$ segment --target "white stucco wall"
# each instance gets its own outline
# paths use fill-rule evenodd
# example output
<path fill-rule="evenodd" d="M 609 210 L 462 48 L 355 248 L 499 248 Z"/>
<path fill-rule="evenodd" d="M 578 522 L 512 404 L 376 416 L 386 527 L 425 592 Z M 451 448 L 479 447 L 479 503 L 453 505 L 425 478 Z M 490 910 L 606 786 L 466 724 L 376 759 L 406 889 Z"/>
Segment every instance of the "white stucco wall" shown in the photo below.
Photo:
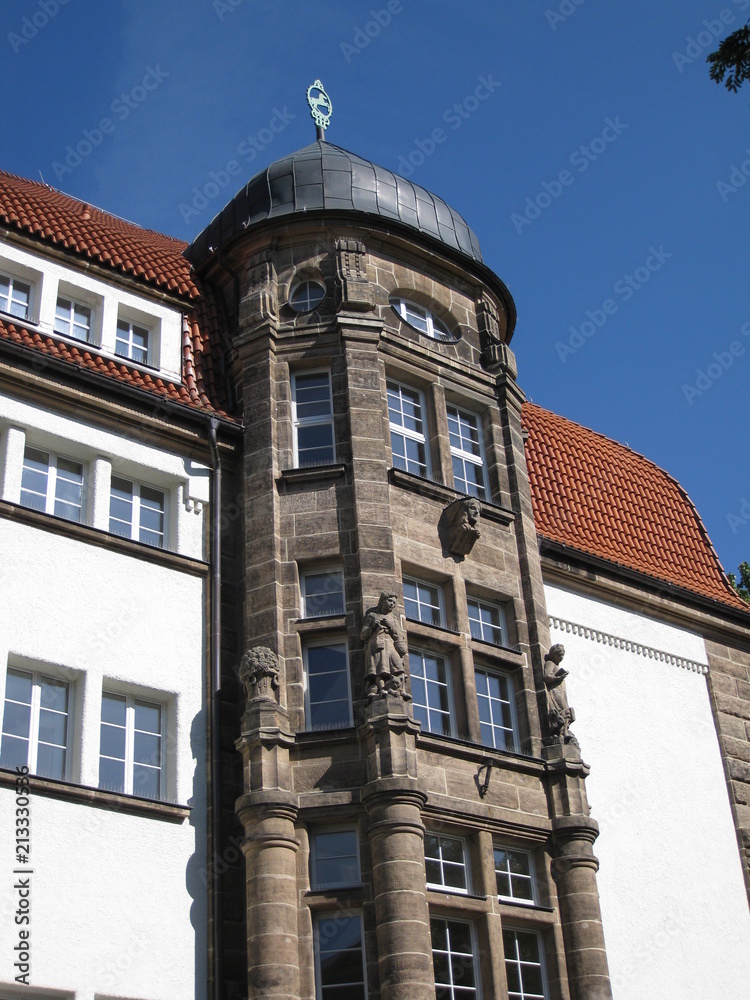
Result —
<path fill-rule="evenodd" d="M 606 942 L 615 1000 L 646 1000 L 655 997 L 688 1000 L 750 995 L 750 921 L 736 838 L 705 677 L 700 668 L 708 662 L 702 638 L 653 619 L 546 584 L 547 608 L 553 620 L 552 639 L 565 645 L 568 699 L 578 715 L 573 729 L 580 742 L 583 758 L 592 768 L 587 787 L 592 813 L 602 828 L 594 849 L 601 862 L 598 880 Z M 575 634 L 566 621 L 681 657 L 683 665 L 662 661 L 645 653 L 613 647 L 606 638 Z"/>
<path fill-rule="evenodd" d="M 203 704 L 205 579 L 26 525 L 0 519 L 0 691 L 4 691 L 7 665 L 30 666 L 67 678 L 75 690 L 71 780 L 86 785 L 97 785 L 102 685 L 159 699 L 167 708 L 166 789 L 170 800 L 193 806 L 190 820 L 174 822 L 32 794 L 31 838 L 32 870 L 32 985 L 66 991 L 80 1000 L 102 996 L 146 1000 L 202 1000 L 206 975 L 206 893 L 201 871 L 205 865 L 205 708 Z M 18 938 L 12 915 L 17 900 L 12 888 L 14 794 L 10 789 L 0 788 L 0 830 L 4 832 L 0 886 L 0 991 L 14 979 L 12 944 Z"/>

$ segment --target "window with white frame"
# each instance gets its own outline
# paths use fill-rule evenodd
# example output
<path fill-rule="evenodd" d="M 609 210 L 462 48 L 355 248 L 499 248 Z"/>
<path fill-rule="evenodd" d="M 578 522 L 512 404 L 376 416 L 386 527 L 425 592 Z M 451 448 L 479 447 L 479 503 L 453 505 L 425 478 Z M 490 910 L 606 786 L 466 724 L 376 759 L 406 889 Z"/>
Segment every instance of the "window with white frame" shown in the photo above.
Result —
<path fill-rule="evenodd" d="M 532 858 L 529 852 L 514 848 L 495 846 L 494 851 L 494 856 L 497 891 L 498 896 L 502 899 L 528 904 L 532 904 L 536 901 L 535 882 Z"/>
<path fill-rule="evenodd" d="M 166 526 L 166 502 L 165 493 L 157 489 L 113 475 L 111 479 L 109 530 L 123 537 L 143 542 L 150 545 L 161 548 L 165 548 Z"/>
<path fill-rule="evenodd" d="M 406 618 L 433 625 L 440 626 L 444 625 L 443 605 L 441 588 L 409 577 L 404 577 L 403 582 L 404 605 Z"/>
<path fill-rule="evenodd" d="M 432 339 L 440 341 L 452 341 L 456 339 L 442 322 L 427 308 L 407 299 L 394 297 L 389 300 L 392 307 L 404 322 L 414 329 Z"/>
<path fill-rule="evenodd" d="M 305 645 L 304 652 L 306 695 L 306 730 L 341 728 L 352 725 L 351 696 L 347 649 L 345 641 L 331 641 L 323 643 Z"/>
<path fill-rule="evenodd" d="M 72 691 L 68 683 L 33 671 L 7 668 L 2 730 L 0 746 L 0 766 L 13 769 L 27 765 L 31 774 L 64 780 L 68 774 L 71 725 Z"/>
<path fill-rule="evenodd" d="M 503 931 L 506 977 L 509 1000 L 545 1000 L 548 996 L 540 934 L 536 932 L 508 928 Z"/>
<path fill-rule="evenodd" d="M 55 333 L 88 343 L 92 343 L 92 310 L 90 306 L 64 295 L 59 295 L 57 299 L 53 329 Z"/>
<path fill-rule="evenodd" d="M 143 325 L 120 316 L 117 321 L 115 351 L 116 355 L 141 364 L 149 364 L 150 329 Z"/>
<path fill-rule="evenodd" d="M 298 373 L 292 376 L 292 387 L 295 433 L 295 458 L 298 467 L 329 464 L 335 461 L 333 406 L 330 373 L 318 371 L 309 373 Z"/>
<path fill-rule="evenodd" d="M 30 319 L 32 287 L 29 283 L 8 274 L 0 274 L 0 311 L 21 319 Z"/>
<path fill-rule="evenodd" d="M 343 573 L 341 568 L 333 568 L 308 570 L 303 573 L 301 583 L 303 614 L 304 618 L 311 618 L 344 614 L 345 608 Z"/>
<path fill-rule="evenodd" d="M 325 297 L 326 291 L 324 286 L 320 282 L 312 280 L 305 280 L 296 284 L 291 291 L 289 298 L 289 304 L 296 311 L 300 313 L 305 313 L 312 312 L 321 304 Z"/>
<path fill-rule="evenodd" d="M 123 694 L 103 692 L 100 732 L 99 784 L 102 789 L 154 799 L 163 798 L 163 723 L 165 712 L 163 705 Z"/>
<path fill-rule="evenodd" d="M 81 463 L 30 447 L 26 447 L 24 453 L 20 499 L 22 505 L 74 521 L 80 522 L 83 518 L 83 485 L 84 471 Z"/>
<path fill-rule="evenodd" d="M 480 601 L 476 599 L 469 598 L 467 602 L 468 614 L 470 625 L 470 631 L 473 638 L 497 645 L 504 646 L 508 644 L 504 609 L 498 605 Z"/>
<path fill-rule="evenodd" d="M 433 917 L 430 922 L 436 997 L 440 1000 L 470 1000 L 479 996 L 477 968 L 473 929 L 469 922 Z"/>
<path fill-rule="evenodd" d="M 311 838 L 311 887 L 317 890 L 359 885 L 361 881 L 358 836 L 356 829 L 316 831 Z"/>
<path fill-rule="evenodd" d="M 456 893 L 468 893 L 469 883 L 464 841 L 462 839 L 434 834 L 427 832 L 424 841 L 426 880 L 428 887 L 447 890 Z"/>
<path fill-rule="evenodd" d="M 483 452 L 481 437 L 481 421 L 478 415 L 449 404 L 447 414 L 454 481 L 454 488 L 483 500 L 487 494 Z"/>
<path fill-rule="evenodd" d="M 430 469 L 422 392 L 390 380 L 387 384 L 387 393 L 392 456 L 393 466 L 423 477 L 428 477 Z"/>
<path fill-rule="evenodd" d="M 421 723 L 424 731 L 445 735 L 452 735 L 454 730 L 452 707 L 452 696 L 449 673 L 443 657 L 425 651 L 409 650 L 409 659 L 414 715 L 415 719 Z"/>
<path fill-rule="evenodd" d="M 491 747 L 514 750 L 515 746 L 515 712 L 513 687 L 511 678 L 504 674 L 492 672 L 481 669 L 475 669 L 475 678 L 479 712 L 481 736 L 482 743 Z"/>
<path fill-rule="evenodd" d="M 315 918 L 313 928 L 316 986 L 316 1000 L 366 1000 L 364 937 L 361 915 L 338 913 L 322 914 Z"/>

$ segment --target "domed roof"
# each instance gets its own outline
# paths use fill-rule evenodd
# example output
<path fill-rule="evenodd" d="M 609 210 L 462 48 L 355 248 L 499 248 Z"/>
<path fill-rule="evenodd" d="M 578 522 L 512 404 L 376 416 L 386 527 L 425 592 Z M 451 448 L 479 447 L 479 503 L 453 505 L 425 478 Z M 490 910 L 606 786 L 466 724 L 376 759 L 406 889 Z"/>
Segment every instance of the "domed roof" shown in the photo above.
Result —
<path fill-rule="evenodd" d="M 343 149 L 323 141 L 316 142 L 273 163 L 252 178 L 196 238 L 186 252 L 187 258 L 197 265 L 238 232 L 265 221 L 295 214 L 317 211 L 350 211 L 374 215 L 410 228 L 480 263 L 482 258 L 478 240 L 463 218 L 440 198 L 387 170 Z"/>

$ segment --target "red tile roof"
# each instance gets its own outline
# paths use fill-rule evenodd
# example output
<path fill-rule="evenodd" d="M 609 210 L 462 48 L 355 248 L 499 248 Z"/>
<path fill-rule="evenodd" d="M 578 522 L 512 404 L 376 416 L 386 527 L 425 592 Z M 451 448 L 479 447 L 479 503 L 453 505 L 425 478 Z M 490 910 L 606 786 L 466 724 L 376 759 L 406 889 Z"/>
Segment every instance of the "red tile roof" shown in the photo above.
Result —
<path fill-rule="evenodd" d="M 526 453 L 537 533 L 545 538 L 653 578 L 750 613 L 750 607 L 735 594 L 727 580 L 700 517 L 682 487 L 673 478 L 644 457 L 602 435 L 528 402 L 523 409 L 523 423 L 528 433 Z"/>
<path fill-rule="evenodd" d="M 101 265 L 183 297 L 197 298 L 201 292 L 191 278 L 189 262 L 183 256 L 187 243 L 140 227 L 62 193 L 41 182 L 28 180 L 0 171 L 0 223 L 62 249 L 73 251 Z"/>

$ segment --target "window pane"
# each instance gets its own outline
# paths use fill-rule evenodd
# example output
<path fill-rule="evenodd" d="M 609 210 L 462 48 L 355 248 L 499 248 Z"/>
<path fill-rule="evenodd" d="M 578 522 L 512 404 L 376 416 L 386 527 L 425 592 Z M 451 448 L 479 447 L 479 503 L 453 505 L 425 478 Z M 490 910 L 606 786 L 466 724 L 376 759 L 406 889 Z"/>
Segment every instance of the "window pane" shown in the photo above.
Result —
<path fill-rule="evenodd" d="M 107 757 L 116 758 L 124 761 L 125 757 L 126 735 L 125 727 L 113 726 L 102 722 L 100 729 L 100 754 Z"/>
<path fill-rule="evenodd" d="M 66 745 L 67 729 L 67 715 L 62 713 L 41 709 L 39 715 L 39 741 L 64 747 Z"/>
<path fill-rule="evenodd" d="M 3 719 L 3 733 L 20 737 L 28 738 L 30 732 L 31 712 L 30 705 L 23 704 L 19 704 L 6 700 Z"/>
<path fill-rule="evenodd" d="M 46 503 L 49 463 L 49 455 L 34 449 L 25 448 L 21 488 L 21 503 L 25 505 L 42 511 L 46 510 Z"/>
<path fill-rule="evenodd" d="M 4 733 L 2 737 L 0 752 L 0 766 L 5 768 L 14 769 L 17 767 L 22 767 L 28 764 L 28 760 L 29 740 L 17 738 Z"/>
<path fill-rule="evenodd" d="M 66 751 L 64 747 L 52 746 L 40 743 L 37 752 L 37 765 L 36 770 L 39 775 L 47 777 L 63 779 L 65 776 L 65 767 Z"/>
<path fill-rule="evenodd" d="M 30 705 L 32 694 L 32 674 L 11 669 L 8 669 L 6 677 L 6 698 Z"/>
<path fill-rule="evenodd" d="M 101 756 L 99 770 L 99 787 L 111 791 L 123 792 L 125 787 L 125 765 L 124 761 L 112 760 Z"/>
<path fill-rule="evenodd" d="M 356 830 L 317 833 L 314 838 L 314 853 L 313 886 L 351 885 L 359 883 L 360 877 L 357 849 L 358 844 Z"/>
<path fill-rule="evenodd" d="M 324 464 L 334 462 L 333 435 L 333 427 L 329 424 L 298 427 L 298 451 L 300 465 Z"/>
<path fill-rule="evenodd" d="M 102 697 L 102 721 L 119 725 L 125 726 L 126 720 L 126 697 L 104 693 Z"/>
<path fill-rule="evenodd" d="M 161 734 L 161 707 L 153 704 L 136 701 L 134 707 L 135 717 L 135 728 L 144 732 Z"/>
<path fill-rule="evenodd" d="M 138 796 L 156 799 L 160 797 L 160 770 L 145 766 L 141 764 L 135 764 L 133 771 L 133 794 Z"/>
<path fill-rule="evenodd" d="M 339 570 L 327 570 L 316 573 L 308 573 L 303 577 L 304 607 L 304 613 L 306 617 L 312 617 L 344 613 L 343 573 Z"/>

